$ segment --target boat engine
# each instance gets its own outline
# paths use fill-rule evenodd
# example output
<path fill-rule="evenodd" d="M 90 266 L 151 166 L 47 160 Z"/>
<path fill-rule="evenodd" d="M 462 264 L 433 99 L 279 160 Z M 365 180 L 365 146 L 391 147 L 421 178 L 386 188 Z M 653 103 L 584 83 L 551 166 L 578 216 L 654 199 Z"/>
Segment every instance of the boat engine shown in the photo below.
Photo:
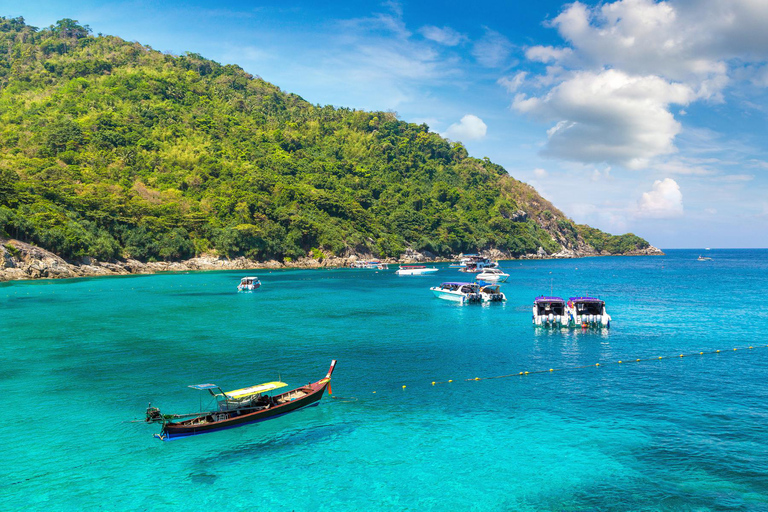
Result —
<path fill-rule="evenodd" d="M 162 415 L 159 408 L 153 407 L 152 408 L 151 403 L 149 403 L 146 412 L 146 420 L 144 421 L 151 423 L 160 422 L 163 420 Z"/>

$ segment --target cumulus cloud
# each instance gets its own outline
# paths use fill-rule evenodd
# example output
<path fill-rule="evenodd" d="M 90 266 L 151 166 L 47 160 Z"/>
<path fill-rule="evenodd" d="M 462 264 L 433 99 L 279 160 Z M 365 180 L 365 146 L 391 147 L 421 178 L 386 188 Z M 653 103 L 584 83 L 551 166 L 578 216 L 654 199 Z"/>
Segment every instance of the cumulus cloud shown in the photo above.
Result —
<path fill-rule="evenodd" d="M 686 104 L 696 96 L 690 88 L 680 84 L 671 84 L 660 78 L 651 76 L 632 76 L 617 70 L 607 70 L 600 72 L 577 72 L 550 90 L 546 96 L 529 98 L 521 94 L 514 99 L 513 108 L 522 113 L 531 114 L 543 120 L 557 122 L 548 132 L 548 142 L 542 154 L 549 156 L 588 163 L 593 162 L 617 163 L 632 168 L 640 168 L 646 165 L 650 157 L 674 152 L 673 139 L 682 129 L 668 109 L 669 103 Z"/>
<path fill-rule="evenodd" d="M 670 178 L 666 178 L 663 180 L 658 180 L 654 182 L 652 191 L 643 193 L 638 206 L 638 217 L 663 218 L 669 218 L 678 217 L 683 214 L 683 207 L 682 194 L 679 186 L 676 181 Z"/>
<path fill-rule="evenodd" d="M 562 159 L 591 163 L 608 162 L 636 168 L 645 167 L 654 157 L 675 152 L 674 139 L 682 130 L 670 107 L 675 104 L 679 116 L 686 115 L 683 107 L 695 101 L 723 101 L 723 91 L 733 78 L 731 70 L 749 65 L 751 83 L 768 87 L 768 73 L 763 66 L 768 55 L 768 2 L 757 0 L 618 0 L 591 7 L 577 1 L 569 5 L 547 25 L 556 29 L 565 42 L 565 46 L 532 46 L 526 50 L 527 60 L 548 64 L 546 74 L 528 78 L 525 82 L 545 89 L 532 97 L 517 95 L 513 104 L 515 110 L 552 122 L 543 154 Z M 515 94 L 521 87 L 511 88 L 506 81 L 500 84 Z"/>
<path fill-rule="evenodd" d="M 481 65 L 491 68 L 505 66 L 512 49 L 512 45 L 506 37 L 495 31 L 486 28 L 486 32 L 480 40 L 476 42 L 472 50 L 472 54 Z"/>
<path fill-rule="evenodd" d="M 443 135 L 453 140 L 461 140 L 459 141 L 480 139 L 486 136 L 487 128 L 486 124 L 478 117 L 471 114 L 467 114 L 457 123 L 452 124 Z"/>
<path fill-rule="evenodd" d="M 570 48 L 555 48 L 551 46 L 535 46 L 526 50 L 525 55 L 529 60 L 541 62 L 545 63 L 562 60 L 573 52 Z"/>
<path fill-rule="evenodd" d="M 425 38 L 447 46 L 455 46 L 462 42 L 466 37 L 449 27 L 443 27 L 441 28 L 433 26 L 424 26 L 419 31 Z"/>
<path fill-rule="evenodd" d="M 579 2 L 572 3 L 550 23 L 569 42 L 585 65 L 612 66 L 633 73 L 662 75 L 674 80 L 684 81 L 725 73 L 727 66 L 724 60 L 732 58 L 756 59 L 761 60 L 768 57 L 768 35 L 765 30 L 768 19 L 768 3 L 752 0 L 682 0 L 662 2 L 651 0 L 620 0 L 590 8 Z"/>

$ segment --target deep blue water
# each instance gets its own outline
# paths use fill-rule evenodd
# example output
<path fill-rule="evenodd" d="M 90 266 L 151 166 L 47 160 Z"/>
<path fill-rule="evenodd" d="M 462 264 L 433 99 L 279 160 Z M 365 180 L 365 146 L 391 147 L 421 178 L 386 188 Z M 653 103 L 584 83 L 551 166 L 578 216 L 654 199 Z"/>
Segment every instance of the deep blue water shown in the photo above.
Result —
<path fill-rule="evenodd" d="M 0 447 L 0 509 L 72 510 L 243 509 L 271 511 L 408 510 L 428 511 L 607 510 L 768 510 L 768 250 L 712 250 L 709 263 L 695 261 L 701 251 L 671 250 L 663 257 L 625 257 L 503 262 L 512 277 L 503 287 L 507 304 L 462 305 L 434 298 L 428 287 L 461 276 L 446 265 L 434 276 L 397 277 L 393 271 L 337 270 L 214 272 L 0 284 L 0 384 L 3 395 Z M 323 377 L 332 358 L 339 360 L 332 386 L 335 397 L 356 397 L 356 402 L 326 396 L 321 404 L 266 423 L 164 443 L 151 437 L 160 427 L 126 421 L 142 418 L 148 401 L 168 412 L 197 410 L 199 394 L 186 385 L 211 381 L 231 390 L 279 378 L 295 386 Z M 537 330 L 530 324 L 533 297 L 552 293 L 563 296 L 589 294 L 603 297 L 613 320 L 610 331 Z M 588 365 L 583 369 L 468 382 L 464 379 Z M 235 293 L 240 276 L 258 274 L 264 285 L 254 293 Z M 617 365 L 612 363 L 660 356 L 666 359 Z M 721 349 L 721 354 L 673 357 Z"/>

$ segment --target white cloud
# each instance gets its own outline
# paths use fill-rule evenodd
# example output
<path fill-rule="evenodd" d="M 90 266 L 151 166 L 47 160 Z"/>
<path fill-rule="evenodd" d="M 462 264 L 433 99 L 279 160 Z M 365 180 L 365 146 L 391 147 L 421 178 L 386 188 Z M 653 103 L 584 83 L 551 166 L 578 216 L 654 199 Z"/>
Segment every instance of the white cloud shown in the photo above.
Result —
<path fill-rule="evenodd" d="M 476 42 L 473 48 L 472 53 L 476 60 L 482 65 L 489 68 L 502 67 L 507 64 L 507 60 L 511 52 L 512 46 L 508 39 L 501 34 L 486 27 L 486 33 L 480 40 Z"/>
<path fill-rule="evenodd" d="M 748 167 L 754 167 L 764 169 L 768 169 L 768 161 L 763 161 L 755 159 L 750 159 L 749 162 Z"/>
<path fill-rule="evenodd" d="M 591 182 L 598 182 L 611 179 L 610 171 L 612 170 L 610 166 L 603 169 L 594 169 L 591 176 Z"/>
<path fill-rule="evenodd" d="M 549 64 L 545 74 L 526 78 L 526 84 L 542 86 L 545 90 L 532 97 L 517 95 L 513 104 L 513 109 L 553 122 L 542 154 L 571 161 L 616 163 L 633 168 L 645 167 L 655 157 L 676 152 L 675 139 L 682 129 L 671 110 L 671 105 L 686 106 L 695 101 L 723 102 L 724 88 L 736 78 L 760 86 L 768 86 L 768 29 L 768 2 L 761 0 L 618 0 L 591 7 L 577 1 L 570 4 L 549 23 L 566 42 L 566 46 L 532 46 L 525 51 L 529 61 Z M 521 88 L 498 81 L 513 94 Z M 679 117 L 686 114 L 685 109 L 677 109 Z"/>
<path fill-rule="evenodd" d="M 548 141 L 542 153 L 549 156 L 588 163 L 617 163 L 632 168 L 645 167 L 651 157 L 676 151 L 672 141 L 682 128 L 667 108 L 670 103 L 687 104 L 696 96 L 691 89 L 681 84 L 671 84 L 657 77 L 644 77 L 632 76 L 616 70 L 598 72 L 578 72 L 551 89 L 545 96 L 528 98 L 518 94 L 513 103 L 513 108 L 520 112 L 530 114 L 546 121 L 557 121 L 548 132 Z"/>
<path fill-rule="evenodd" d="M 621 69 L 629 73 L 662 75 L 673 80 L 701 79 L 712 75 L 726 73 L 727 66 L 724 60 L 729 58 L 764 59 L 768 56 L 768 36 L 764 28 L 768 21 L 768 3 L 758 0 L 684 0 L 661 2 L 650 0 L 621 0 L 603 4 L 591 9 L 577 1 L 569 6 L 550 23 L 569 42 L 585 65 L 609 66 Z"/>
<path fill-rule="evenodd" d="M 683 213 L 683 209 L 682 194 L 679 186 L 676 181 L 670 178 L 666 178 L 663 180 L 658 180 L 654 182 L 652 191 L 643 193 L 639 202 L 637 215 L 640 217 L 665 218 L 680 217 Z"/>
<path fill-rule="evenodd" d="M 555 48 L 551 46 L 535 46 L 526 50 L 525 55 L 530 60 L 545 63 L 555 61 L 559 61 L 568 56 L 573 52 L 570 48 Z"/>
<path fill-rule="evenodd" d="M 513 93 L 517 91 L 521 86 L 524 83 L 527 72 L 521 71 L 512 76 L 505 76 L 499 79 L 497 83 L 503 86 L 508 92 Z"/>
<path fill-rule="evenodd" d="M 534 176 L 539 179 L 543 179 L 547 177 L 548 175 L 547 171 L 544 169 L 540 168 L 536 168 L 533 172 Z"/>
<path fill-rule="evenodd" d="M 443 135 L 453 140 L 461 140 L 459 141 L 480 139 L 486 136 L 487 128 L 486 124 L 478 117 L 471 114 L 467 114 L 457 123 L 452 124 Z"/>
<path fill-rule="evenodd" d="M 391 12 L 374 14 L 368 17 L 337 21 L 332 35 L 303 56 L 304 66 L 296 63 L 280 71 L 283 82 L 308 83 L 316 90 L 321 91 L 330 103 L 372 110 L 398 109 L 403 105 L 419 101 L 423 103 L 429 86 L 437 81 L 444 81 L 461 75 L 457 57 L 427 41 L 413 36 L 404 23 L 397 3 L 388 3 Z"/>
<path fill-rule="evenodd" d="M 466 37 L 460 33 L 449 27 L 424 26 L 419 31 L 425 38 L 447 46 L 456 46 L 466 39 Z"/>

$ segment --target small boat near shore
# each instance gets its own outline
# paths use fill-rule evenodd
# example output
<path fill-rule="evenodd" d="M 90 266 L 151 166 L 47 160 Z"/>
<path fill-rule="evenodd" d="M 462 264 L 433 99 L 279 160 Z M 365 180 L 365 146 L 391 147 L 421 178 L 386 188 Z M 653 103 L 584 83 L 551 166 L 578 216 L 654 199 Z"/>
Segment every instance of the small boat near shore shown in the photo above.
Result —
<path fill-rule="evenodd" d="M 501 283 L 505 282 L 511 276 L 498 268 L 487 268 L 475 276 L 475 280 L 480 281 Z"/>
<path fill-rule="evenodd" d="M 488 284 L 480 287 L 479 292 L 481 296 L 483 302 L 501 302 L 506 301 L 506 297 L 504 293 L 501 292 L 499 285 L 495 284 Z"/>
<path fill-rule="evenodd" d="M 706 261 L 712 261 L 712 258 L 710 257 L 703 257 L 701 254 L 697 259 L 697 261 L 701 261 L 699 262 Z"/>
<path fill-rule="evenodd" d="M 456 301 L 463 303 L 481 303 L 483 299 L 480 293 L 480 285 L 475 283 L 459 282 L 447 282 L 437 286 L 429 288 L 437 298 Z"/>
<path fill-rule="evenodd" d="M 286 387 L 287 383 L 275 381 L 227 392 L 215 384 L 201 384 L 189 386 L 190 388 L 209 391 L 215 401 L 215 405 L 210 411 L 185 414 L 177 414 L 163 415 L 157 407 L 147 406 L 146 423 L 162 423 L 161 433 L 153 435 L 163 441 L 233 428 L 274 418 L 297 410 L 301 408 L 317 404 L 330 384 L 332 374 L 337 360 L 333 360 L 326 376 L 318 381 L 294 389 L 284 393 L 272 396 L 265 394 L 273 390 Z"/>
<path fill-rule="evenodd" d="M 369 261 L 359 261 L 353 262 L 349 267 L 357 269 L 378 270 L 388 270 L 388 264 L 382 262 L 378 260 L 371 260 Z"/>
<path fill-rule="evenodd" d="M 428 267 L 421 265 L 401 265 L 395 273 L 397 275 L 423 275 L 435 273 L 439 270 L 434 267 Z"/>
<path fill-rule="evenodd" d="M 240 283 L 237 288 L 238 291 L 253 291 L 259 288 L 261 284 L 258 277 L 243 277 Z"/>
<path fill-rule="evenodd" d="M 498 262 L 480 256 L 472 255 L 461 260 L 462 268 L 458 268 L 460 272 L 473 273 L 480 273 L 487 269 L 498 268 Z"/>

